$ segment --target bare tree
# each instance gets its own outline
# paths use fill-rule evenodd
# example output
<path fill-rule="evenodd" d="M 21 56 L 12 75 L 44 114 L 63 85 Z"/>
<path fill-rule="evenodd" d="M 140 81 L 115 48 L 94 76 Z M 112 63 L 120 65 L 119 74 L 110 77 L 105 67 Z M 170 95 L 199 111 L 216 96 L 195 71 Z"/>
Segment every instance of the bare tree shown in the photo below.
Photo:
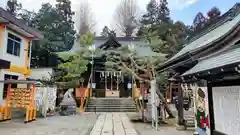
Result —
<path fill-rule="evenodd" d="M 122 33 L 127 37 L 131 37 L 134 32 L 134 31 L 137 27 L 137 20 L 139 16 L 139 8 L 136 0 L 121 0 L 120 4 L 117 7 L 115 13 L 115 17 L 117 27 L 120 29 L 121 33 Z"/>
<path fill-rule="evenodd" d="M 88 33 L 89 32 L 93 32 L 94 30 L 94 28 L 96 24 L 96 22 L 94 18 L 94 13 L 92 12 L 91 5 L 89 4 L 87 0 L 82 0 L 79 7 L 79 11 L 76 14 L 77 20 L 77 24 L 78 34 L 80 35 L 84 35 Z"/>

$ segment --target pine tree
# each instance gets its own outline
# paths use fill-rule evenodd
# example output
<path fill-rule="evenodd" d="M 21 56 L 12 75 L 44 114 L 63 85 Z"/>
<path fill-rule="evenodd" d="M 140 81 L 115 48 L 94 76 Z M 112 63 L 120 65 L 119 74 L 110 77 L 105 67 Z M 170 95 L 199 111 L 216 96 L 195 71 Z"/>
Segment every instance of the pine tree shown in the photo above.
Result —
<path fill-rule="evenodd" d="M 168 3 L 167 0 L 160 0 L 159 4 L 158 5 L 157 16 L 157 20 L 158 24 L 165 23 L 170 23 L 170 19 L 169 14 L 170 16 L 170 11 L 168 7 L 167 8 Z"/>
<path fill-rule="evenodd" d="M 56 9 L 56 11 L 58 15 L 57 25 L 55 31 L 56 29 L 55 34 L 62 38 L 60 40 L 63 42 L 63 46 L 61 47 L 67 48 L 71 48 L 74 43 L 75 36 L 74 38 L 74 36 L 76 32 L 74 29 L 74 23 L 72 19 L 72 17 L 75 13 L 71 11 L 71 1 L 69 0 L 57 0 Z"/>
<path fill-rule="evenodd" d="M 216 7 L 214 7 L 210 9 L 210 12 L 209 10 L 207 14 L 209 18 L 211 20 L 212 20 L 220 16 L 221 14 L 220 10 Z"/>
<path fill-rule="evenodd" d="M 105 27 L 103 28 L 101 33 L 99 34 L 103 37 L 108 37 L 109 33 L 109 28 L 107 26 L 103 26 Z"/>
<path fill-rule="evenodd" d="M 150 1 L 147 6 L 147 13 L 142 16 L 141 24 L 142 23 L 144 25 L 152 25 L 156 24 L 157 18 L 158 6 L 156 0 L 150 0 Z"/>
<path fill-rule="evenodd" d="M 193 25 L 195 29 L 195 30 L 200 29 L 204 27 L 207 21 L 206 17 L 202 14 L 204 13 L 199 12 L 199 14 L 198 12 L 193 21 Z"/>
<path fill-rule="evenodd" d="M 17 16 L 17 12 L 22 9 L 22 4 L 20 3 L 16 0 L 8 0 L 7 3 L 7 8 L 6 6 L 7 11 L 11 13 L 12 15 Z"/>

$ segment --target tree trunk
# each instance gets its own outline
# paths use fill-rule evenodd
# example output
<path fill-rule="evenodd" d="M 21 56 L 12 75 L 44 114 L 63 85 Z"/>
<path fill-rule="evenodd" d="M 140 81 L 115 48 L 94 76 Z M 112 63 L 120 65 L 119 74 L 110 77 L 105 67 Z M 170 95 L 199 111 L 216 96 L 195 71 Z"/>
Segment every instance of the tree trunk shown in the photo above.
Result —
<path fill-rule="evenodd" d="M 156 92 L 159 97 L 159 98 L 162 102 L 164 106 L 164 107 L 166 110 L 169 116 L 169 118 L 175 118 L 175 117 L 172 112 L 168 106 L 167 102 L 166 101 L 166 100 L 163 95 L 160 91 L 158 87 L 157 88 Z"/>

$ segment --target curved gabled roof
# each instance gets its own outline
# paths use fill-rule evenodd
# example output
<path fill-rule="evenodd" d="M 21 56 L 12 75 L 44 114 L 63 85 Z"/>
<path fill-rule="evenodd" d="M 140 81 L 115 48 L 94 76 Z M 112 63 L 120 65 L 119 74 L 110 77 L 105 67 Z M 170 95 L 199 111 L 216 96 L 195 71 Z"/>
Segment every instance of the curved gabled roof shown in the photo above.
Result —
<path fill-rule="evenodd" d="M 222 22 L 213 28 L 211 28 L 207 29 L 203 35 L 196 39 L 185 45 L 186 46 L 175 55 L 166 62 L 165 63 L 164 65 L 175 60 L 179 57 L 184 55 L 188 53 L 190 53 L 207 46 L 211 45 L 220 39 L 226 36 L 233 31 L 236 27 L 240 25 L 240 4 L 236 4 L 233 8 L 231 8 L 228 12 L 223 15 L 224 17 L 224 21 L 222 20 L 220 21 Z"/>
<path fill-rule="evenodd" d="M 223 66 L 234 64 L 236 63 L 240 63 L 240 48 L 235 48 L 237 49 L 232 49 L 222 53 L 218 55 L 213 56 L 199 61 L 199 63 L 189 70 L 182 75 L 183 76 L 185 76 L 199 73 L 204 71 L 208 71 L 212 69 L 224 67 Z"/>

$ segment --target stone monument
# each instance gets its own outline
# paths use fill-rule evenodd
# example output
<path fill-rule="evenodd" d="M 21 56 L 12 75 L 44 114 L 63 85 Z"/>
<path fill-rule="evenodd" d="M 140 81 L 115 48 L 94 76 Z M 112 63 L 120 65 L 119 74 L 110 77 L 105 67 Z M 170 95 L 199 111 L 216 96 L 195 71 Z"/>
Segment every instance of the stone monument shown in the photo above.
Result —
<path fill-rule="evenodd" d="M 60 104 L 60 113 L 59 111 L 60 115 L 64 116 L 77 114 L 76 113 L 76 102 L 73 97 L 73 89 L 69 89 L 64 95 L 62 102 Z"/>

